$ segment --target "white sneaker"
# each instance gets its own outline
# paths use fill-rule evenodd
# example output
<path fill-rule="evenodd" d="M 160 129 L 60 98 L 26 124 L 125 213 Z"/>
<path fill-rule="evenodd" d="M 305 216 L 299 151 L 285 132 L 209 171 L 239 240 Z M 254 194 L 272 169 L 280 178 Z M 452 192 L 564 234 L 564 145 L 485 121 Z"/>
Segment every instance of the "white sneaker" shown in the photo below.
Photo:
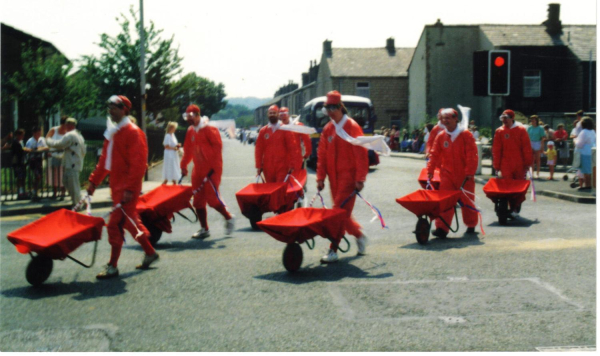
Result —
<path fill-rule="evenodd" d="M 107 279 L 116 277 L 120 274 L 119 273 L 118 269 L 109 264 L 106 264 L 103 269 L 96 277 L 98 279 Z"/>
<path fill-rule="evenodd" d="M 225 221 L 225 227 L 226 233 L 225 231 L 226 236 L 230 236 L 232 233 L 235 227 L 235 215 L 231 214 L 231 218 L 230 219 Z"/>
<path fill-rule="evenodd" d="M 203 228 L 202 228 L 199 230 L 194 234 L 192 236 L 193 239 L 204 239 L 209 237 L 210 235 L 210 231 Z"/>
<path fill-rule="evenodd" d="M 320 263 L 332 263 L 337 262 L 339 258 L 338 257 L 337 253 L 331 249 L 328 252 L 328 254 L 322 257 L 320 261 L 322 262 Z"/>
<path fill-rule="evenodd" d="M 511 211 L 510 214 L 513 219 L 516 218 L 520 217 L 519 216 L 519 214 L 515 211 Z"/>
<path fill-rule="evenodd" d="M 357 255 L 361 256 L 366 255 L 366 246 L 368 242 L 368 238 L 364 235 L 362 235 L 362 236 L 356 239 L 358 250 Z"/>

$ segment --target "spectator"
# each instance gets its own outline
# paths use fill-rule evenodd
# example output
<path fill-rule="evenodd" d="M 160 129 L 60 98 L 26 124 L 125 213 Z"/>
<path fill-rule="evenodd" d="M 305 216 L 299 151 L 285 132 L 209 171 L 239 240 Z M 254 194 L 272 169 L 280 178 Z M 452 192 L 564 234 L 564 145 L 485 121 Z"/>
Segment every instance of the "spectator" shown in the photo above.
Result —
<path fill-rule="evenodd" d="M 42 181 L 43 165 L 43 156 L 41 152 L 48 151 L 48 147 L 42 135 L 42 128 L 37 126 L 33 128 L 33 135 L 27 142 L 25 146 L 25 151 L 29 153 L 28 161 L 30 169 L 33 175 L 33 190 L 31 196 L 31 201 L 39 201 L 40 197 L 38 195 L 39 185 Z"/>
<path fill-rule="evenodd" d="M 550 125 L 546 124 L 543 126 L 545 133 L 545 140 L 546 150 L 547 148 L 547 143 L 553 140 L 554 138 L 554 130 L 550 128 Z"/>
<path fill-rule="evenodd" d="M 580 169 L 584 179 L 578 181 L 580 182 L 580 186 L 579 190 L 591 190 L 591 176 L 592 170 L 591 151 L 592 147 L 595 147 L 596 141 L 595 125 L 593 121 L 590 117 L 586 116 L 581 121 L 581 127 L 582 129 L 574 141 L 575 143 L 575 147 L 580 151 Z"/>
<path fill-rule="evenodd" d="M 27 196 L 24 191 L 25 173 L 26 173 L 25 164 L 25 151 L 23 148 L 23 142 L 22 142 L 25 133 L 23 129 L 19 129 L 15 131 L 14 136 L 11 147 L 11 151 L 12 161 L 11 161 L 18 191 L 18 200 L 27 199 Z"/>
<path fill-rule="evenodd" d="M 389 146 L 390 144 L 390 129 L 385 129 L 383 132 L 384 139 L 386 144 Z"/>
<path fill-rule="evenodd" d="M 553 180 L 554 169 L 556 164 L 557 154 L 556 149 L 555 151 L 554 142 L 549 140 L 548 144 L 548 148 L 544 153 L 547 157 L 547 164 L 549 168 L 550 176 L 547 180 Z"/>
<path fill-rule="evenodd" d="M 63 184 L 63 168 L 62 166 L 63 150 L 52 150 L 50 153 L 50 158 L 48 168 L 47 183 L 53 187 L 53 194 L 52 198 L 54 199 L 58 197 L 57 193 L 60 189 L 60 195 L 59 200 L 64 200 L 65 188 Z M 60 120 L 60 125 L 55 127 L 51 128 L 46 136 L 46 139 L 51 138 L 56 141 L 60 140 L 67 132 L 65 123 L 68 116 L 62 116 Z"/>
<path fill-rule="evenodd" d="M 399 133 L 398 128 L 396 125 L 392 125 L 392 127 L 390 133 L 390 150 L 393 151 L 399 151 L 399 141 L 396 141 L 396 137 L 400 138 L 399 137 Z"/>
<path fill-rule="evenodd" d="M 527 132 L 529 136 L 533 153 L 533 158 L 534 172 L 537 173 L 535 178 L 539 178 L 540 171 L 541 153 L 543 148 L 543 144 L 545 139 L 545 133 L 543 128 L 539 126 L 539 119 L 537 115 L 531 115 L 530 120 L 531 126 L 527 127 Z"/>
<path fill-rule="evenodd" d="M 12 145 L 13 139 L 13 133 L 11 132 L 8 134 L 3 138 L 2 138 L 0 146 L 2 151 L 10 150 Z"/>
<path fill-rule="evenodd" d="M 479 141 L 480 134 L 478 130 L 478 127 L 473 125 L 471 128 L 471 131 L 475 140 L 478 141 Z"/>
<path fill-rule="evenodd" d="M 580 133 L 582 129 L 581 125 L 581 121 L 584 113 L 583 110 L 578 110 L 576 118 L 573 123 L 573 128 L 570 134 L 570 138 L 574 140 L 579 134 Z M 574 149 L 574 154 L 573 165 L 572 163 L 573 168 L 577 168 L 580 167 L 580 153 L 579 149 L 575 144 Z M 579 176 L 580 172 L 578 169 L 578 174 Z"/>
<path fill-rule="evenodd" d="M 569 151 L 568 134 L 564 128 L 564 124 L 560 123 L 557 127 L 557 129 L 554 133 L 554 138 L 555 146 L 558 151 L 559 157 L 562 162 L 564 167 L 566 168 L 567 161 L 569 156 Z"/>
<path fill-rule="evenodd" d="M 168 122 L 164 141 L 163 139 L 164 153 L 162 176 L 164 180 L 162 184 L 167 184 L 170 179 L 175 185 L 181 177 L 181 170 L 178 152 L 181 146 L 178 142 L 174 134 L 177 128 L 177 122 Z"/>
<path fill-rule="evenodd" d="M 86 152 L 86 147 L 84 139 L 80 133 L 76 129 L 77 121 L 73 118 L 68 118 L 65 122 L 67 132 L 60 140 L 56 141 L 50 138 L 47 141 L 48 146 L 64 150 L 62 166 L 64 167 L 63 184 L 71 197 L 73 206 L 77 205 L 81 199 L 79 175 L 83 168 L 83 163 Z"/>

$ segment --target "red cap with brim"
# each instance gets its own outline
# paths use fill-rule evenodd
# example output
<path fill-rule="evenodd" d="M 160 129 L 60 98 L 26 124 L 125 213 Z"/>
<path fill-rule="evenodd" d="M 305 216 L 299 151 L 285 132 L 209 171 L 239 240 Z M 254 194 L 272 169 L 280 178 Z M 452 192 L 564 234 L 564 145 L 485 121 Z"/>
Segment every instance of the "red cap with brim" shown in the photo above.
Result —
<path fill-rule="evenodd" d="M 509 109 L 505 110 L 502 114 L 503 115 L 507 115 L 511 117 L 513 120 L 515 116 L 515 115 L 514 111 Z"/>
<path fill-rule="evenodd" d="M 275 111 L 279 112 L 279 107 L 276 105 L 271 105 L 268 109 L 268 111 Z"/>
<path fill-rule="evenodd" d="M 341 102 L 341 94 L 337 91 L 334 90 L 327 93 L 327 97 L 325 105 L 339 105 Z"/>
<path fill-rule="evenodd" d="M 200 115 L 200 109 L 197 105 L 191 104 L 193 105 L 189 105 L 186 110 L 186 113 L 198 113 L 196 114 Z"/>

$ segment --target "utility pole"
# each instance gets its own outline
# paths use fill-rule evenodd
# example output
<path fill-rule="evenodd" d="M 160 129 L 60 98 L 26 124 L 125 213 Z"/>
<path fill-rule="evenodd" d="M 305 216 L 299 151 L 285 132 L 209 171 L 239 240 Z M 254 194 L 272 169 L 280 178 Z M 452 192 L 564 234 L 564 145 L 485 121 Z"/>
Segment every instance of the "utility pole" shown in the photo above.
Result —
<path fill-rule="evenodd" d="M 145 117 L 146 107 L 146 94 L 145 65 L 145 44 L 144 21 L 143 0 L 140 0 L 140 26 L 139 30 L 140 42 L 140 64 L 141 102 L 140 126 L 145 135 L 147 140 L 146 129 Z M 145 180 L 148 181 L 148 170 L 146 170 L 145 176 Z"/>

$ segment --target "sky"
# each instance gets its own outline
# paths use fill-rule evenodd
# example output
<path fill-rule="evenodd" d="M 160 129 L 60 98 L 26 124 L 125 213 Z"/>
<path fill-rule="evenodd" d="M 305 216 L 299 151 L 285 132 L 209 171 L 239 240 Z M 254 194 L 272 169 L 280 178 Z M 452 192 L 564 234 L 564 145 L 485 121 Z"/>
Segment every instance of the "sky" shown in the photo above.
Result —
<path fill-rule="evenodd" d="M 320 61 L 323 40 L 332 40 L 332 47 L 384 47 L 387 38 L 394 37 L 396 47 L 416 47 L 424 26 L 434 24 L 439 18 L 445 25 L 492 24 L 541 24 L 547 17 L 548 3 L 561 3 L 560 18 L 563 24 L 596 24 L 597 10 L 596 0 L 478 0 L 441 0 L 379 1 L 330 0 L 274 1 L 261 0 L 243 1 L 221 0 L 217 1 L 145 0 L 144 5 L 144 20 L 147 26 L 151 20 L 158 29 L 163 29 L 163 39 L 172 36 L 182 58 L 183 75 L 192 72 L 224 85 L 228 97 L 248 97 L 271 98 L 276 90 L 291 81 L 301 84 L 301 73 L 307 71 L 312 60 Z M 114 37 L 120 30 L 116 18 L 122 13 L 128 14 L 130 6 L 139 11 L 140 0 L 0 0 L 0 22 L 52 43 L 71 61 L 85 55 L 99 55 L 101 51 L 97 44 L 103 32 Z"/>

